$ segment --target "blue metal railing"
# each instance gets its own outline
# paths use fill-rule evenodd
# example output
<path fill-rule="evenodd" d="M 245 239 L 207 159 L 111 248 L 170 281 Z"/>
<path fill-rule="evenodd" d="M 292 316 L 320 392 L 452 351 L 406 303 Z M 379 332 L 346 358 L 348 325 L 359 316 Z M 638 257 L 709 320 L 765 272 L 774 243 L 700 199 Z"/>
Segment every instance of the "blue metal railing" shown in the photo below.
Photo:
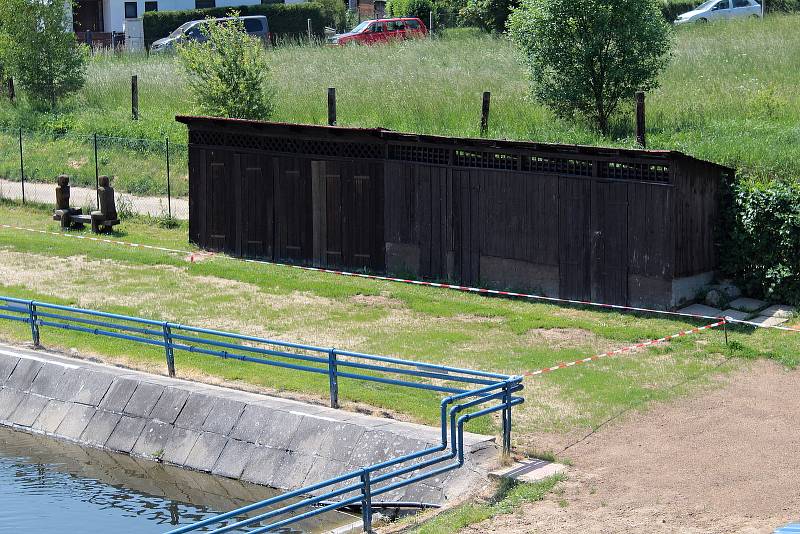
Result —
<path fill-rule="evenodd" d="M 503 452 L 508 455 L 511 445 L 511 408 L 525 401 L 514 394 L 522 390 L 522 377 L 453 367 L 288 342 L 29 300 L 0 296 L 0 318 L 29 324 L 34 345 L 40 345 L 40 328 L 47 327 L 86 333 L 163 347 L 169 375 L 175 377 L 175 351 L 181 351 L 273 366 L 286 369 L 328 375 L 330 405 L 337 409 L 339 404 L 339 379 L 345 378 L 424 390 L 449 395 L 440 401 L 441 444 L 367 467 L 171 531 L 166 534 L 179 534 L 218 525 L 212 532 L 219 534 L 251 526 L 250 534 L 268 532 L 325 512 L 360 504 L 365 531 L 371 531 L 372 515 L 372 498 L 461 467 L 464 463 L 464 426 L 469 420 L 502 411 Z M 271 522 L 275 518 L 295 512 L 303 508 L 311 508 L 304 512 Z M 262 513 L 233 521 L 258 511 Z M 287 501 L 304 496 L 299 502 Z"/>

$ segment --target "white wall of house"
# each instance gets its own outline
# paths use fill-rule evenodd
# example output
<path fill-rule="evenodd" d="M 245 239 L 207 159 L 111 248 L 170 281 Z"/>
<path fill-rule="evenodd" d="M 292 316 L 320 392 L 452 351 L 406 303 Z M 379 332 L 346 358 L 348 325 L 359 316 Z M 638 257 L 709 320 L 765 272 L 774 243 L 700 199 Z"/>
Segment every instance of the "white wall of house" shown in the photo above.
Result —
<path fill-rule="evenodd" d="M 123 32 L 125 24 L 125 0 L 103 0 L 104 22 L 104 27 L 106 32 Z M 195 0 L 157 0 L 158 11 L 196 9 Z M 254 5 L 261 4 L 261 0 L 215 0 L 216 7 L 233 7 L 245 5 Z M 137 14 L 140 19 L 144 13 L 145 5 L 145 0 L 137 0 Z"/>

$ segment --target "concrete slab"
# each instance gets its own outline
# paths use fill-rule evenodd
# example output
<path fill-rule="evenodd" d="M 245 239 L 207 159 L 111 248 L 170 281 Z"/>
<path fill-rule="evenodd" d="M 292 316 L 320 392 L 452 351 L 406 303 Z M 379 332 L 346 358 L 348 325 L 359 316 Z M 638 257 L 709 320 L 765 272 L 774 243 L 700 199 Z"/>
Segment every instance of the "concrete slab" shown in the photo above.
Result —
<path fill-rule="evenodd" d="M 150 414 L 151 418 L 167 423 L 174 424 L 177 418 L 184 406 L 189 394 L 188 390 L 174 387 L 166 387 L 164 391 Z"/>
<path fill-rule="evenodd" d="M 253 483 L 269 485 L 274 477 L 275 473 L 278 469 L 285 458 L 288 454 L 285 449 L 277 449 L 269 447 L 258 446 L 253 448 L 250 460 L 246 465 L 242 474 L 242 479 Z"/>
<path fill-rule="evenodd" d="M 788 321 L 788 318 L 762 316 L 760 315 L 756 317 L 751 319 L 750 318 L 750 322 L 765 327 L 778 326 Z"/>
<path fill-rule="evenodd" d="M 50 399 L 46 397 L 34 394 L 28 394 L 18 406 L 10 418 L 14 423 L 21 426 L 28 427 L 32 426 Z"/>
<path fill-rule="evenodd" d="M 184 465 L 202 471 L 210 472 L 216 463 L 226 445 L 228 438 L 218 434 L 207 432 L 203 432 L 198 438 L 196 442 L 188 456 Z"/>
<path fill-rule="evenodd" d="M 308 485 L 316 484 L 347 473 L 348 472 L 346 463 L 318 456 L 313 459 L 311 467 L 303 484 Z M 358 482 L 358 477 L 350 480 L 326 487 L 314 493 L 318 495 L 334 489 L 338 489 L 354 482 Z"/>
<path fill-rule="evenodd" d="M 55 434 L 69 439 L 78 440 L 95 413 L 96 408 L 80 404 L 72 404 L 69 408 L 63 420 L 56 430 Z"/>
<path fill-rule="evenodd" d="M 126 453 L 130 453 L 142 432 L 147 422 L 143 419 L 126 416 L 122 416 L 108 440 L 106 442 L 105 446 L 112 450 Z"/>
<path fill-rule="evenodd" d="M 80 441 L 99 447 L 103 447 L 115 429 L 122 416 L 119 414 L 102 410 L 97 410 L 81 435 Z"/>
<path fill-rule="evenodd" d="M 352 456 L 354 448 L 366 430 L 364 427 L 348 423 L 337 422 L 330 425 L 327 431 L 320 436 L 316 453 L 320 456 L 339 461 L 345 463 L 349 461 Z M 310 449 L 299 449 L 310 454 L 315 453 Z"/>
<path fill-rule="evenodd" d="M 5 387 L 27 392 L 30 388 L 37 374 L 44 364 L 43 362 L 31 359 L 21 359 L 16 366 L 6 382 Z"/>
<path fill-rule="evenodd" d="M 736 320 L 747 320 L 754 315 L 750 312 L 746 312 L 730 308 L 723 311 L 722 314 L 725 317 L 729 317 Z"/>
<path fill-rule="evenodd" d="M 9 421 L 10 417 L 25 397 L 25 394 L 14 389 L 4 388 L 0 390 L 0 421 Z"/>
<path fill-rule="evenodd" d="M 744 297 L 741 297 L 730 302 L 729 307 L 738 310 L 749 312 L 755 312 L 766 307 L 767 303 L 761 300 Z"/>
<path fill-rule="evenodd" d="M 532 483 L 562 472 L 566 469 L 565 465 L 538 459 L 525 459 L 510 466 L 490 472 L 489 476 L 495 478 L 507 478 L 521 482 Z"/>
<path fill-rule="evenodd" d="M 229 439 L 226 444 L 220 456 L 211 471 L 213 474 L 236 479 L 240 478 L 246 465 L 250 461 L 254 447 L 256 446 L 252 443 L 233 439 Z"/>
<path fill-rule="evenodd" d="M 760 316 L 774 317 L 779 318 L 789 319 L 794 316 L 796 312 L 796 308 L 792 306 L 787 305 L 777 304 L 778 305 L 773 305 L 759 312 Z"/>
<path fill-rule="evenodd" d="M 64 367 L 56 364 L 45 364 L 40 370 L 33 382 L 31 386 L 30 392 L 50 398 L 56 398 L 59 386 L 59 382 L 66 370 Z"/>
<path fill-rule="evenodd" d="M 148 417 L 150 413 L 153 409 L 164 391 L 164 386 L 144 382 L 140 382 L 137 386 L 129 401 L 122 412 L 126 415 L 141 417 Z"/>
<path fill-rule="evenodd" d="M 701 304 L 694 304 L 678 310 L 681 314 L 682 313 L 712 317 L 720 317 L 722 314 L 722 310 Z"/>
<path fill-rule="evenodd" d="M 118 413 L 122 413 L 125 407 L 131 398 L 138 385 L 138 382 L 129 378 L 118 377 L 114 379 L 107 392 L 99 404 L 99 408 Z"/>
<path fill-rule="evenodd" d="M 174 427 L 170 435 L 166 445 L 163 457 L 164 461 L 179 465 L 184 465 L 189 454 L 200 436 L 199 432 L 193 430 L 185 429 L 178 427 Z"/>
<path fill-rule="evenodd" d="M 230 437 L 240 441 L 244 441 L 252 443 L 256 443 L 261 433 L 272 417 L 275 411 L 273 408 L 259 404 L 248 404 L 244 409 L 242 414 L 230 433 Z"/>
<path fill-rule="evenodd" d="M 3 387 L 19 361 L 18 357 L 11 356 L 4 354 L 0 354 L 0 387 Z"/>
<path fill-rule="evenodd" d="M 201 431 L 205 421 L 212 409 L 216 400 L 213 396 L 203 393 L 192 393 L 188 397 L 182 410 L 176 420 L 175 425 L 181 427 Z"/>
<path fill-rule="evenodd" d="M 81 373 L 79 382 L 75 385 L 79 388 L 72 397 L 72 401 L 84 404 L 98 406 L 106 395 L 114 379 L 113 375 L 92 371 L 87 369 L 84 373 Z"/>
<path fill-rule="evenodd" d="M 284 456 L 283 461 L 274 475 L 271 486 L 280 489 L 291 490 L 301 488 L 314 462 L 314 455 L 306 454 L 299 452 L 292 451 Z"/>
<path fill-rule="evenodd" d="M 223 435 L 227 435 L 238 421 L 245 407 L 244 403 L 236 400 L 225 398 L 218 398 L 215 403 L 203 424 L 202 430 Z"/>
<path fill-rule="evenodd" d="M 48 433 L 54 433 L 63 420 L 69 410 L 70 404 L 59 400 L 53 399 L 48 402 L 32 426 L 35 429 Z"/>
<path fill-rule="evenodd" d="M 296 413 L 276 411 L 266 425 L 259 436 L 257 442 L 258 444 L 280 449 L 289 449 L 292 444 L 294 435 L 304 416 Z"/>
<path fill-rule="evenodd" d="M 156 421 L 149 421 L 145 426 L 132 449 L 130 453 L 149 458 L 162 458 L 173 427 L 172 425 Z"/>

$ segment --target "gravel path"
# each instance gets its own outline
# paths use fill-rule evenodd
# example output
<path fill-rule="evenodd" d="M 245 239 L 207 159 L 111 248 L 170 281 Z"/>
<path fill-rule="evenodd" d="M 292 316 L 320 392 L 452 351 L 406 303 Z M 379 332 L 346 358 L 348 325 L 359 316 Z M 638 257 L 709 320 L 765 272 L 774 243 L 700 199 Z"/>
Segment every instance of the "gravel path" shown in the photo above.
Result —
<path fill-rule="evenodd" d="M 167 197 L 139 196 L 116 192 L 117 209 L 128 208 L 135 213 L 143 215 L 159 216 L 167 212 Z M 45 203 L 55 203 L 55 184 L 49 183 L 25 182 L 25 198 L 30 201 Z M 96 194 L 94 189 L 90 188 L 71 186 L 71 205 L 79 207 L 96 204 Z M 0 197 L 15 200 L 22 200 L 22 188 L 20 182 L 0 179 Z M 187 220 L 189 211 L 187 198 L 171 198 L 171 205 L 172 214 L 176 219 Z"/>
<path fill-rule="evenodd" d="M 575 463 L 569 470 L 569 479 L 543 502 L 525 506 L 519 514 L 500 516 L 462 531 L 470 534 L 497 533 L 771 533 L 775 527 L 800 519 L 800 400 L 800 370 L 788 371 L 773 362 L 758 361 L 724 380 L 723 387 L 696 396 L 657 406 L 648 412 L 635 414 L 601 429 L 563 453 Z"/>

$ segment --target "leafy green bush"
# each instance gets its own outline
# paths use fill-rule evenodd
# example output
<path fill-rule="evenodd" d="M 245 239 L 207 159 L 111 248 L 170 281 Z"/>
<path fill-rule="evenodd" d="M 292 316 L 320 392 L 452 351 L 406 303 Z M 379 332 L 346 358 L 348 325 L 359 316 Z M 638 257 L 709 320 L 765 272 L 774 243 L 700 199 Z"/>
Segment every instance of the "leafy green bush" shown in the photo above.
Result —
<path fill-rule="evenodd" d="M 579 113 L 592 122 L 602 134 L 608 134 L 610 118 L 617 112 L 622 102 L 632 100 L 636 91 L 646 91 L 657 87 L 659 74 L 667 65 L 672 44 L 670 27 L 660 16 L 657 0 L 524 0 L 509 18 L 509 34 L 521 51 L 528 66 L 535 97 L 558 115 L 567 119 Z"/>
<path fill-rule="evenodd" d="M 269 69 L 264 48 L 259 40 L 247 34 L 242 19 L 233 18 L 228 20 L 204 24 L 201 30 L 208 39 L 204 42 L 189 40 L 178 46 L 178 55 L 189 76 L 189 86 L 203 112 L 212 116 L 246 119 L 267 119 L 272 114 L 273 106 L 270 93 L 266 90 L 266 76 Z M 231 17 L 239 16 L 237 12 L 230 12 Z"/>
<path fill-rule="evenodd" d="M 267 4 L 236 7 L 242 16 L 251 15 L 265 15 L 268 20 L 270 31 L 273 35 L 286 36 L 295 36 L 307 34 L 307 20 L 311 18 L 312 30 L 318 37 L 323 36 L 323 27 L 328 26 L 336 26 L 337 22 L 328 3 L 309 2 L 294 4 Z M 146 12 L 143 17 L 143 23 L 145 39 L 150 42 L 166 36 L 185 22 L 207 18 L 215 18 L 226 17 L 231 7 L 191 10 Z"/>
<path fill-rule="evenodd" d="M 724 274 L 734 279 L 750 295 L 800 305 L 800 182 L 785 180 L 759 181 L 748 179 L 741 179 L 735 183 L 727 184 L 723 201 L 723 220 L 720 251 L 721 269 Z"/>
<path fill-rule="evenodd" d="M 467 0 L 465 5 L 460 11 L 461 24 L 467 26 L 476 26 L 486 31 L 497 33 L 504 32 L 511 12 L 518 6 L 520 0 Z"/>
<path fill-rule="evenodd" d="M 436 6 L 432 0 L 388 0 L 386 7 L 386 11 L 387 15 L 395 17 L 417 17 L 426 22 L 427 25 L 431 12 L 435 12 Z"/>

